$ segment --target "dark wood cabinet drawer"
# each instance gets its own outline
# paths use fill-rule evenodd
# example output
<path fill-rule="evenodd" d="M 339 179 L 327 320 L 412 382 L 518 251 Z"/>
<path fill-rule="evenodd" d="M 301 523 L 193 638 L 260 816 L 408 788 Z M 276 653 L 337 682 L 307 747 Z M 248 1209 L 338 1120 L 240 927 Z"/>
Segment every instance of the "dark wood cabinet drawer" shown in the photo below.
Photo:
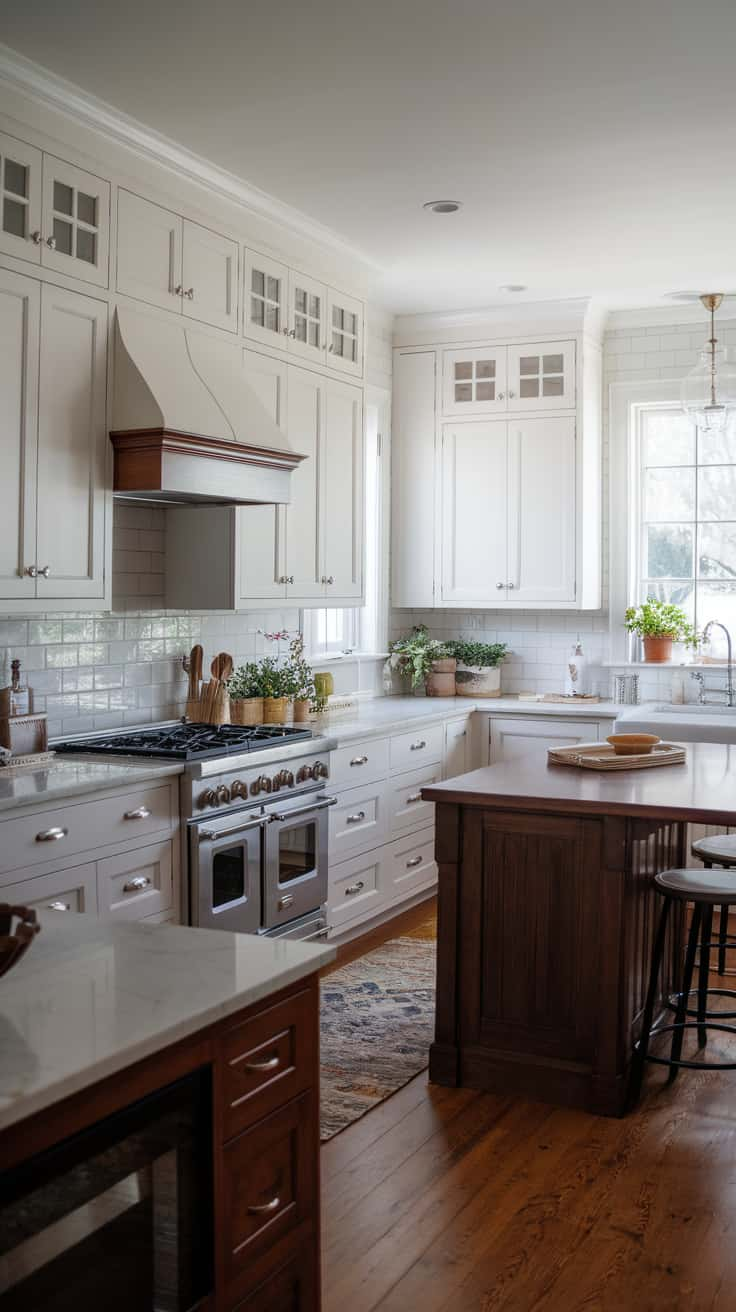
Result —
<path fill-rule="evenodd" d="M 317 1079 L 317 995 L 315 989 L 305 989 L 245 1021 L 224 1035 L 219 1046 L 222 1066 L 223 1137 L 225 1141 L 271 1111 L 294 1098 Z"/>
<path fill-rule="evenodd" d="M 310 1090 L 257 1123 L 223 1147 L 223 1191 L 221 1220 L 222 1256 L 226 1288 L 237 1294 L 247 1285 L 248 1274 L 268 1250 L 281 1242 L 312 1217 L 313 1211 L 318 1205 L 318 1138 L 316 1128 L 317 1092 Z"/>
<path fill-rule="evenodd" d="M 281 1266 L 254 1289 L 248 1297 L 234 1306 L 231 1312 L 318 1312 L 318 1288 L 314 1241 L 298 1248 L 288 1262 Z"/>

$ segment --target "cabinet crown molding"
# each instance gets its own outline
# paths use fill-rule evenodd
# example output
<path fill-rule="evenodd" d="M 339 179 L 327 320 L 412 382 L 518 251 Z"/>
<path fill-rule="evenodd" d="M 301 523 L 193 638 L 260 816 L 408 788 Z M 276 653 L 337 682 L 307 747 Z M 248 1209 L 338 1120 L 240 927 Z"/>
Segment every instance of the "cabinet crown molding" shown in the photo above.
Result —
<path fill-rule="evenodd" d="M 0 87 L 9 87 L 122 145 L 138 155 L 168 168 L 182 177 L 235 204 L 259 218 L 267 220 L 331 252 L 337 252 L 371 272 L 383 272 L 382 266 L 336 231 L 228 171 L 212 163 L 42 66 L 24 57 L 10 47 L 0 43 Z"/>

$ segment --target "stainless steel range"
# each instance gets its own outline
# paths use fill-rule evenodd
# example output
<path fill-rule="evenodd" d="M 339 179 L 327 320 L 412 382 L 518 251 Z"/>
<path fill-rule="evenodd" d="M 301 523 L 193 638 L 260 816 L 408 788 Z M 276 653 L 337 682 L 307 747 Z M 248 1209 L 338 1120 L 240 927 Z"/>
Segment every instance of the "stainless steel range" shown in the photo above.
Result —
<path fill-rule="evenodd" d="M 324 908 L 327 899 L 328 809 L 338 800 L 325 791 L 329 775 L 329 741 L 302 728 L 215 726 L 177 723 L 53 743 L 55 751 L 162 757 L 186 762 L 180 786 L 181 815 L 186 828 L 185 870 L 189 920 L 192 925 L 300 939 L 326 937 L 328 929 Z"/>

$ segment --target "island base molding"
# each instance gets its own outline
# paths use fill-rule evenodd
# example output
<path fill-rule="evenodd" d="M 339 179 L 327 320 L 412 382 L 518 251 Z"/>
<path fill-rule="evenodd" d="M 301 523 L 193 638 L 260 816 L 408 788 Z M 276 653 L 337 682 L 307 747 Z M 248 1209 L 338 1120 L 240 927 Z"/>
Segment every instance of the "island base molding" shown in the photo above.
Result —
<path fill-rule="evenodd" d="M 440 803 L 437 808 L 437 858 L 439 866 L 437 1011 L 435 1039 L 430 1052 L 430 1079 L 438 1084 L 483 1089 L 504 1096 L 518 1096 L 610 1116 L 622 1116 L 627 1109 L 631 1053 L 640 1028 L 659 901 L 651 880 L 657 871 L 685 863 L 686 824 L 653 819 L 526 812 L 485 805 Z M 683 918 L 675 918 L 669 934 L 660 991 L 661 1007 L 672 988 L 683 940 Z"/>

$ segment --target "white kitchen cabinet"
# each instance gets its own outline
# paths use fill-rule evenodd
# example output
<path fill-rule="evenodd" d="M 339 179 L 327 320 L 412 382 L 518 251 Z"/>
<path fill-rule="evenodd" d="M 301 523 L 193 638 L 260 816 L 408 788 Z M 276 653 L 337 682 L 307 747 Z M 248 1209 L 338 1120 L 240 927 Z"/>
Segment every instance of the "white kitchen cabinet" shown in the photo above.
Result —
<path fill-rule="evenodd" d="M 327 362 L 330 367 L 345 373 L 362 377 L 363 367 L 363 308 L 361 302 L 328 287 L 327 314 L 328 322 L 327 345 Z"/>
<path fill-rule="evenodd" d="M 98 907 L 100 916 L 107 919 L 138 920 L 150 916 L 172 911 L 174 893 L 173 878 L 175 857 L 173 840 L 168 837 L 159 842 L 104 858 L 97 863 L 97 879 Z"/>
<path fill-rule="evenodd" d="M 0 269 L 0 394 L 2 398 L 2 434 L 3 474 L 0 485 L 0 598 L 18 600 L 36 598 L 36 580 L 27 571 L 36 561 L 36 476 L 38 421 L 38 378 L 41 284 L 34 279 Z"/>
<path fill-rule="evenodd" d="M 384 849 L 380 847 L 370 853 L 357 855 L 343 862 L 330 864 L 327 908 L 328 914 L 328 923 L 332 932 L 339 932 L 347 926 L 351 928 L 373 918 L 381 912 L 390 900 L 386 886 L 388 872 L 384 857 Z"/>
<path fill-rule="evenodd" d="M 524 605 L 543 606 L 551 602 L 574 602 L 576 589 L 575 566 L 576 426 L 574 417 L 551 416 L 547 418 L 521 418 L 508 424 L 508 519 L 507 594 Z"/>
<path fill-rule="evenodd" d="M 475 348 L 461 348 L 443 352 L 443 410 L 445 414 L 461 417 L 492 413 L 496 411 L 504 412 L 507 408 L 506 386 L 507 350 L 505 346 L 490 346 Z"/>
<path fill-rule="evenodd" d="M 422 789 L 440 781 L 442 776 L 441 766 L 437 764 L 424 766 L 407 774 L 393 776 L 390 782 L 388 805 L 389 811 L 389 834 L 393 838 L 398 835 L 434 824 L 434 803 L 422 799 Z"/>
<path fill-rule="evenodd" d="M 309 605 L 322 598 L 325 591 L 323 561 L 323 524 L 325 512 L 324 474 L 325 380 L 318 374 L 289 365 L 288 374 L 288 435 L 292 449 L 306 457 L 290 476 L 291 501 L 285 506 L 285 572 L 286 596 L 292 606 L 302 599 Z"/>
<path fill-rule="evenodd" d="M 286 266 L 247 248 L 245 252 L 243 294 L 244 316 L 243 328 L 245 336 L 274 347 L 284 348 L 287 344 L 289 331 L 288 318 L 289 271 Z"/>
<path fill-rule="evenodd" d="M 510 411 L 570 410 L 575 408 L 576 399 L 575 376 L 575 341 L 541 342 L 509 346 L 507 366 L 508 373 L 507 394 L 507 406 Z"/>
<path fill-rule="evenodd" d="M 508 570 L 508 528 L 511 511 L 508 498 L 508 437 L 506 421 L 474 421 L 465 424 L 446 425 L 443 430 L 440 477 L 442 505 L 440 547 L 441 566 L 440 587 L 440 604 L 492 605 L 506 595 Z"/>
<path fill-rule="evenodd" d="M 386 847 L 384 859 L 384 883 L 388 900 L 393 903 L 399 902 L 426 888 L 432 887 L 437 882 L 437 865 L 435 859 L 435 831 L 433 825 L 419 832 L 396 840 Z"/>
<path fill-rule="evenodd" d="M 537 719 L 524 715 L 489 717 L 489 764 L 512 763 L 531 753 L 543 756 L 550 747 L 597 741 L 609 732 L 611 722 L 569 717 L 541 717 Z"/>
<path fill-rule="evenodd" d="M 285 505 L 239 506 L 235 512 L 238 557 L 236 608 L 244 608 L 252 601 L 284 601 L 286 596 L 285 537 L 286 530 Z M 287 364 L 273 357 L 247 349 L 243 352 L 246 378 L 270 417 L 283 431 L 287 432 Z"/>
<path fill-rule="evenodd" d="M 2 899 L 16 905 L 23 905 L 39 911 L 50 911 L 58 913 L 78 913 L 94 915 L 98 912 L 96 869 L 94 862 L 23 879 L 1 887 Z"/>
<path fill-rule="evenodd" d="M 118 233 L 117 288 L 118 292 L 210 325 L 234 332 L 238 331 L 238 243 L 204 226 L 183 218 L 178 214 L 120 187 L 118 194 Z"/>
<path fill-rule="evenodd" d="M 456 778 L 472 769 L 472 757 L 470 716 L 464 715 L 445 721 L 444 728 L 444 748 L 443 779 Z"/>
<path fill-rule="evenodd" d="M 289 280 L 289 350 L 315 363 L 325 364 L 327 339 L 327 287 L 304 274 L 290 269 Z"/>
<path fill-rule="evenodd" d="M 104 287 L 108 287 L 109 271 L 110 188 L 109 182 L 6 134 L 0 134 L 0 250 L 52 270 Z"/>
<path fill-rule="evenodd" d="M 362 392 L 357 387 L 327 379 L 323 383 L 324 407 L 324 433 L 319 472 L 323 550 L 325 595 L 329 604 L 334 604 L 333 597 L 357 604 L 363 593 L 363 435 Z"/>
<path fill-rule="evenodd" d="M 12 611 L 26 604 L 41 610 L 45 602 L 53 602 L 53 610 L 89 600 L 102 603 L 105 597 L 105 512 L 107 303 L 96 299 L 5 271 L 0 271 L 0 366 L 4 403 L 3 419 L 5 475 L 2 482 L 3 552 L 0 556 L 0 598 Z"/>
<path fill-rule="evenodd" d="M 433 608 L 434 604 L 435 502 L 435 444 L 437 351 L 428 350 L 413 352 L 395 351 L 393 373 L 391 467 L 391 601 L 395 607 Z"/>

